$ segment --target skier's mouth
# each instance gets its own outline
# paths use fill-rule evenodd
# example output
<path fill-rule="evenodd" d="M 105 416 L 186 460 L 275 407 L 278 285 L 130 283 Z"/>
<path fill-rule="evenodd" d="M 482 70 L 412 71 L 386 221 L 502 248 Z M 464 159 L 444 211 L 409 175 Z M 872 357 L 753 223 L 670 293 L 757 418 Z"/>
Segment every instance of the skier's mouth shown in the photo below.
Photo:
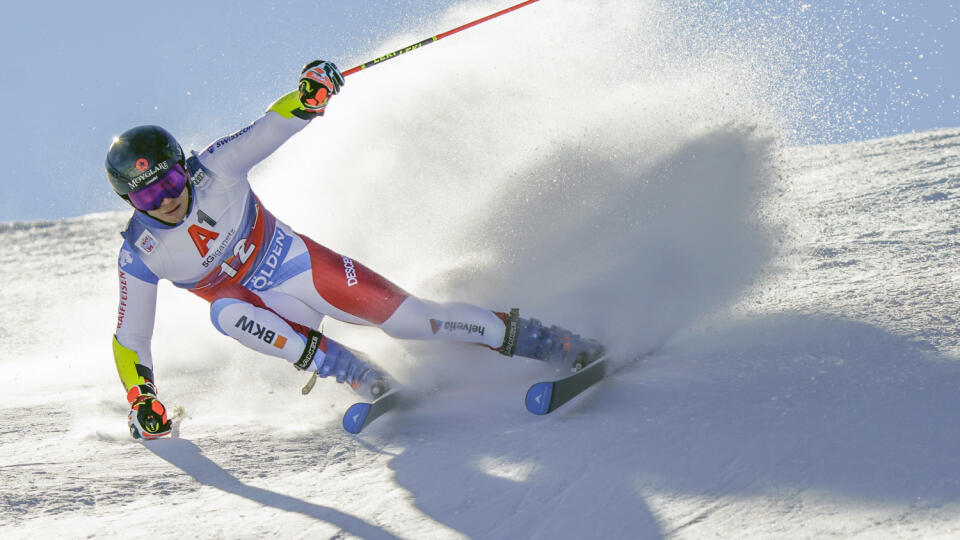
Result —
<path fill-rule="evenodd" d="M 158 210 L 160 214 L 168 217 L 174 215 L 180 206 L 179 202 L 175 204 L 168 208 L 162 208 Z"/>
<path fill-rule="evenodd" d="M 173 204 L 170 208 L 162 208 L 157 211 L 164 219 L 164 221 L 175 221 L 179 216 L 181 210 L 183 206 L 183 202 L 178 202 Z"/>

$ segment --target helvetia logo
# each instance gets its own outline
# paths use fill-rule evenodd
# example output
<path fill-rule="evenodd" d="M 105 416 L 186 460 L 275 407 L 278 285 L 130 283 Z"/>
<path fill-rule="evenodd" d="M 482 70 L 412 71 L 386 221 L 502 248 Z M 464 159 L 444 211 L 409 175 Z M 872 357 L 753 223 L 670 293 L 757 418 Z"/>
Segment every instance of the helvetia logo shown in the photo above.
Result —
<path fill-rule="evenodd" d="M 468 334 L 478 333 L 482 336 L 485 335 L 485 326 L 472 323 L 459 322 L 455 321 L 441 321 L 434 319 L 430 319 L 431 327 L 435 335 L 442 329 L 449 332 L 460 331 L 465 332 Z"/>

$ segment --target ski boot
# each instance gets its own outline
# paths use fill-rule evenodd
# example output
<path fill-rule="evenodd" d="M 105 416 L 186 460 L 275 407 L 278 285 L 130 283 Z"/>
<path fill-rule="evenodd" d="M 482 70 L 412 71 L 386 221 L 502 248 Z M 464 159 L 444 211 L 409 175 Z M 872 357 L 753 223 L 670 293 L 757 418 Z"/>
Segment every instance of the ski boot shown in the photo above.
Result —
<path fill-rule="evenodd" d="M 389 376 L 375 365 L 367 355 L 344 346 L 334 341 L 320 336 L 326 342 L 326 351 L 316 350 L 308 370 L 314 371 L 316 376 L 323 378 L 334 376 L 339 383 L 346 383 L 361 396 L 365 398 L 376 399 L 389 391 L 392 386 L 392 382 Z M 306 395 L 312 388 L 312 382 L 302 391 Z"/>
<path fill-rule="evenodd" d="M 521 356 L 548 362 L 560 368 L 575 372 L 580 370 L 603 356 L 605 349 L 601 344 L 594 340 L 585 339 L 557 326 L 544 327 L 538 319 L 520 319 L 518 309 L 512 309 L 509 314 L 496 313 L 506 324 L 506 333 L 504 343 L 497 351 L 507 356 Z"/>

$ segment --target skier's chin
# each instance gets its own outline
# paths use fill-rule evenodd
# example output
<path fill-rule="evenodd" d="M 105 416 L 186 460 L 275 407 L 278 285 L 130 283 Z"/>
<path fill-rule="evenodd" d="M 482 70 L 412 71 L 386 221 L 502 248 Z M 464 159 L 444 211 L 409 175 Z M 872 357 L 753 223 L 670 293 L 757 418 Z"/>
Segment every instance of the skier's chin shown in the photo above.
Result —
<path fill-rule="evenodd" d="M 189 190 L 185 190 L 175 199 L 165 199 L 164 204 L 160 208 L 151 211 L 147 211 L 148 215 L 165 223 L 175 225 L 180 223 L 186 216 L 190 203 L 189 194 Z"/>

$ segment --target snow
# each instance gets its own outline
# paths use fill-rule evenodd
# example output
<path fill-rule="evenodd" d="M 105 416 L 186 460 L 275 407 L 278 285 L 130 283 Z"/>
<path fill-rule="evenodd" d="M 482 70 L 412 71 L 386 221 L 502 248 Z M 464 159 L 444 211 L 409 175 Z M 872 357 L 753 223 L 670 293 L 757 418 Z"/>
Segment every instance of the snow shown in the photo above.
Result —
<path fill-rule="evenodd" d="M 547 418 L 526 413 L 521 400 L 529 384 L 552 374 L 544 366 L 467 346 L 392 341 L 377 331 L 325 322 L 326 333 L 371 355 L 419 394 L 415 405 L 380 419 L 358 438 L 342 432 L 339 415 L 355 398 L 328 380 L 301 397 L 304 376 L 280 361 L 249 352 L 212 329 L 204 301 L 162 283 L 154 350 L 162 399 L 189 412 L 177 439 L 139 443 L 126 434 L 124 397 L 111 360 L 110 338 L 117 300 L 115 262 L 125 215 L 110 212 L 54 222 L 0 223 L 0 302 L 0 532 L 3 538 L 67 537 L 390 538 L 803 538 L 952 537 L 960 530 L 960 434 L 952 421 L 960 400 L 957 255 L 960 128 L 831 146 L 793 146 L 787 113 L 803 105 L 758 92 L 755 77 L 778 77 L 754 59 L 750 45 L 705 57 L 633 55 L 637 64 L 615 71 L 625 51 L 657 52 L 674 32 L 655 4 L 609 8 L 562 2 L 531 17 L 522 11 L 351 78 L 326 115 L 256 169 L 253 186 L 268 207 L 298 230 L 382 272 L 420 296 L 508 308 L 603 339 L 617 354 L 617 374 Z M 546 31 L 518 31 L 544 18 L 564 36 L 586 35 L 597 16 L 618 24 L 588 48 L 578 48 Z M 446 14 L 440 28 L 493 11 L 473 4 Z M 594 87 L 570 94 L 570 65 Z M 638 363 L 626 360 L 652 348 L 657 352 Z M 509 81 L 509 87 L 490 91 L 492 79 Z M 377 50 L 415 40 L 402 35 Z M 637 38 L 630 28 L 656 29 Z"/>

